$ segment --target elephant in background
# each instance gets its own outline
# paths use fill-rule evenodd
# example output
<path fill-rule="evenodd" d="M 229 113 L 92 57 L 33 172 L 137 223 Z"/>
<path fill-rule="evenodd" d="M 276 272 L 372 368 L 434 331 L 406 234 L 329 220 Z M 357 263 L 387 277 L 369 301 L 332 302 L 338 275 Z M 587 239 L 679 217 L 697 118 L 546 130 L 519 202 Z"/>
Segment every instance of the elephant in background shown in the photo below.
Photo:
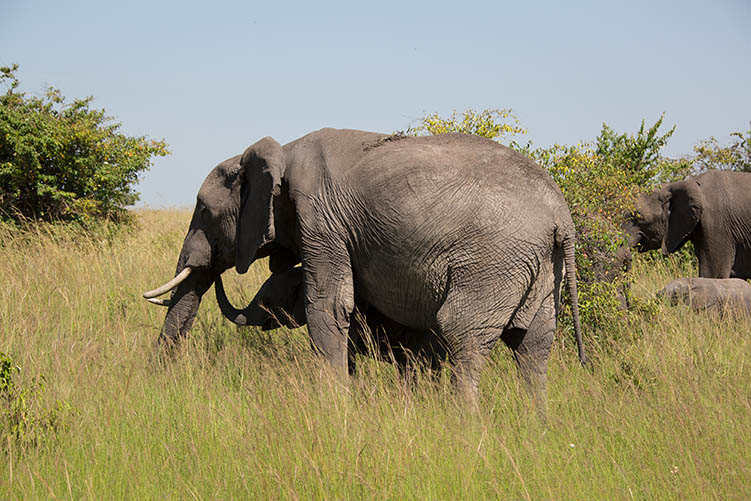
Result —
<path fill-rule="evenodd" d="M 720 171 L 711 171 L 701 175 L 665 185 L 654 193 L 639 198 L 636 205 L 637 212 L 633 214 L 625 221 L 623 228 L 629 236 L 629 243 L 641 252 L 660 248 L 665 256 L 679 249 L 688 241 L 692 241 L 699 264 L 699 278 L 751 278 L 751 173 Z"/>
<path fill-rule="evenodd" d="M 669 282 L 657 295 L 665 298 L 673 304 L 683 303 L 694 309 L 700 309 L 713 308 L 722 309 L 726 308 L 743 312 L 747 314 L 751 313 L 751 284 L 741 279 L 681 278 Z"/>
<path fill-rule="evenodd" d="M 434 332 L 410 329 L 389 319 L 375 309 L 366 304 L 358 303 L 351 319 L 349 334 L 349 369 L 351 374 L 355 369 L 355 354 L 374 355 L 385 361 L 392 361 L 402 373 L 406 373 L 414 363 L 433 370 L 440 369 L 442 362 L 446 360 L 447 352 Z M 304 273 L 301 267 L 295 267 L 289 270 L 274 273 L 264 282 L 248 306 L 241 311 L 233 307 L 226 296 L 221 277 L 217 277 L 215 284 L 216 299 L 224 316 L 240 326 L 258 326 L 265 330 L 275 329 L 283 326 L 293 328 L 304 326 L 307 322 L 305 315 Z"/>
<path fill-rule="evenodd" d="M 159 339 L 173 343 L 189 331 L 203 295 L 224 271 L 233 266 L 242 275 L 255 260 L 268 256 L 271 273 L 286 271 L 302 261 L 305 290 L 305 315 L 312 348 L 336 368 L 348 370 L 348 332 L 356 303 L 367 303 L 391 321 L 417 331 L 434 331 L 448 352 L 457 386 L 475 394 L 480 371 L 496 341 L 503 340 L 512 350 L 522 375 L 536 393 L 545 394 L 548 360 L 554 335 L 565 263 L 567 289 L 571 299 L 575 334 L 581 362 L 586 361 L 580 333 L 574 258 L 575 231 L 568 206 L 549 174 L 526 156 L 484 138 L 460 134 L 414 137 L 349 130 L 321 129 L 282 146 L 270 137 L 259 140 L 240 155 L 219 164 L 204 180 L 177 263 L 175 279 L 143 295 L 149 300 L 173 290 Z"/>

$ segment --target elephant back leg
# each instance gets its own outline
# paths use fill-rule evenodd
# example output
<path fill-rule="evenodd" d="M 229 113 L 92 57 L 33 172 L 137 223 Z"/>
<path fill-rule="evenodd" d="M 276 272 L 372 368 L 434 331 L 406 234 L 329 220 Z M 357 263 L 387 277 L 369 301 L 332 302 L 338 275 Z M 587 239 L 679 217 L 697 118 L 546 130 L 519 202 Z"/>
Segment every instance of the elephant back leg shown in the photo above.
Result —
<path fill-rule="evenodd" d="M 549 260 L 544 261 L 521 305 L 514 314 L 501 337 L 505 344 L 511 348 L 521 375 L 537 408 L 544 414 L 547 406 L 547 394 L 546 389 L 548 360 L 554 337 L 560 297 L 560 285 L 563 273 L 561 264 L 562 258 L 560 251 L 555 251 Z"/>
<path fill-rule="evenodd" d="M 514 310 L 510 307 L 484 315 L 479 314 L 477 309 L 473 307 L 478 299 L 463 295 L 461 291 L 453 290 L 438 312 L 436 332 L 445 343 L 449 358 L 453 365 L 453 380 L 459 391 L 474 399 L 477 393 L 480 372 L 494 344 L 500 337 L 504 327 L 511 317 Z M 492 325 L 487 323 L 489 318 L 492 318 Z"/>
<path fill-rule="evenodd" d="M 555 307 L 553 295 L 549 294 L 542 302 L 527 329 L 512 326 L 505 330 L 501 338 L 512 351 L 521 375 L 532 397 L 535 406 L 544 414 L 547 408 L 547 393 L 546 389 L 548 361 L 554 338 L 556 323 Z"/>

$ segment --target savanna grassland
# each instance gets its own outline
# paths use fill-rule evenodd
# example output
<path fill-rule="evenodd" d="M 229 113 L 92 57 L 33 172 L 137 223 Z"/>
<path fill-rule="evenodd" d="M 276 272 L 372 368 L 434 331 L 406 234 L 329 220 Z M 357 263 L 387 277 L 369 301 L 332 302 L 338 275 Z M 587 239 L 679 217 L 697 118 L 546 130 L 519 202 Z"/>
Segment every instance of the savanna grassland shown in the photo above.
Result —
<path fill-rule="evenodd" d="M 475 409 L 454 393 L 446 373 L 434 380 L 418 375 L 418 385 L 406 384 L 389 364 L 364 361 L 353 378 L 340 378 L 310 353 L 304 329 L 265 332 L 236 327 L 223 319 L 210 290 L 205 297 L 188 341 L 174 359 L 164 361 L 155 345 L 165 310 L 144 302 L 140 294 L 171 277 L 190 215 L 188 211 L 139 211 L 134 229 L 115 232 L 103 228 L 85 235 L 59 226 L 42 226 L 27 232 L 0 226 L 0 350 L 13 360 L 4 369 L 0 454 L 0 499 L 320 498 L 325 499 L 751 499 L 751 320 L 652 302 L 653 293 L 675 277 L 696 274 L 681 258 L 638 257 L 634 264 L 634 293 L 647 305 L 631 321 L 602 330 L 585 325 L 584 338 L 592 363 L 587 370 L 579 366 L 570 333 L 561 327 L 550 362 L 548 419 L 544 423 L 531 408 L 509 353 L 500 345 L 483 374 L 480 399 Z M 228 271 L 227 291 L 237 306 L 248 301 L 267 274 L 261 262 L 242 277 Z"/>

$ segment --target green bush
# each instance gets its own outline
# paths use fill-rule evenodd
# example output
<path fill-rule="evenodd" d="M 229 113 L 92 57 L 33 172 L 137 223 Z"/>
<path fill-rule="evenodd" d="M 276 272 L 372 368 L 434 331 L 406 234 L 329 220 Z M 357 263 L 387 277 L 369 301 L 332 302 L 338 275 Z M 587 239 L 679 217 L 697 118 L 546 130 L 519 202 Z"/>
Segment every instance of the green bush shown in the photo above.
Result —
<path fill-rule="evenodd" d="M 583 325 L 588 338 L 602 338 L 605 332 L 612 336 L 630 322 L 628 306 L 635 306 L 630 294 L 630 253 L 625 236 L 620 228 L 621 218 L 633 205 L 633 201 L 640 191 L 640 186 L 634 183 L 630 172 L 608 158 L 598 154 L 596 149 L 589 145 L 569 146 L 556 145 L 550 148 L 533 150 L 527 153 L 548 171 L 561 189 L 568 203 L 577 232 L 576 258 L 580 310 Z M 564 306 L 565 315 L 561 319 L 564 325 L 570 325 L 569 308 Z"/>
<path fill-rule="evenodd" d="M 407 134 L 418 135 L 433 135 L 454 132 L 476 135 L 498 141 L 508 134 L 514 135 L 526 134 L 526 130 L 522 128 L 517 117 L 511 109 L 489 109 L 478 112 L 469 109 L 461 113 L 454 111 L 450 117 L 444 119 L 437 114 L 432 114 L 419 119 L 417 125 L 408 129 Z"/>
<path fill-rule="evenodd" d="M 624 133 L 618 134 L 603 122 L 603 128 L 595 143 L 595 155 L 600 163 L 613 165 L 622 172 L 628 184 L 648 188 L 656 184 L 673 181 L 676 177 L 681 178 L 685 176 L 690 169 L 690 164 L 685 161 L 673 161 L 665 159 L 661 154 L 661 149 L 665 146 L 675 130 L 675 126 L 661 136 L 657 133 L 664 120 L 664 114 L 652 126 L 645 130 L 645 124 L 643 120 L 635 136 Z"/>
<path fill-rule="evenodd" d="M 51 409 L 45 407 L 43 397 L 45 389 L 45 379 L 43 375 L 33 379 L 27 387 L 19 386 L 16 381 L 20 368 L 16 366 L 11 358 L 4 353 L 0 352 L 0 450 L 6 452 L 11 445 L 23 449 L 39 446 L 43 443 L 56 438 L 59 431 L 67 425 L 65 419 L 70 410 L 68 404 L 57 400 Z"/>
<path fill-rule="evenodd" d="M 20 220 L 29 219 L 51 221 L 61 220 L 85 222 L 105 218 L 120 220 L 126 215 L 125 207 L 137 202 L 138 196 L 133 187 L 140 173 L 150 168 L 152 157 L 168 155 L 166 143 L 141 137 L 130 137 L 119 132 L 120 123 L 112 123 L 104 110 L 91 109 L 92 97 L 67 102 L 58 89 L 50 87 L 41 98 L 18 91 L 19 82 L 14 73 L 18 66 L 0 68 L 0 80 L 9 88 L 6 94 L 0 96 L 0 218 Z"/>
<path fill-rule="evenodd" d="M 731 144 L 725 148 L 721 146 L 716 138 L 712 137 L 702 141 L 694 148 L 696 155 L 694 161 L 696 173 L 714 169 L 739 171 L 744 172 L 751 172 L 751 129 L 745 133 L 739 132 L 734 132 L 730 134 L 731 138 Z"/>
<path fill-rule="evenodd" d="M 636 134 L 618 133 L 605 124 L 594 143 L 575 146 L 556 146 L 526 152 L 549 172 L 561 189 L 569 205 L 577 230 L 577 268 L 579 283 L 579 298 L 583 321 L 590 334 L 606 346 L 629 334 L 630 327 L 637 318 L 636 313 L 653 312 L 652 305 L 637 301 L 631 294 L 631 277 L 629 273 L 631 258 L 626 237 L 620 228 L 624 218 L 634 210 L 636 198 L 663 183 L 681 179 L 691 170 L 691 164 L 685 160 L 671 160 L 662 156 L 661 151 L 674 131 L 675 126 L 662 135 L 658 132 L 664 120 L 662 116 L 650 127 L 646 128 L 643 120 Z"/>

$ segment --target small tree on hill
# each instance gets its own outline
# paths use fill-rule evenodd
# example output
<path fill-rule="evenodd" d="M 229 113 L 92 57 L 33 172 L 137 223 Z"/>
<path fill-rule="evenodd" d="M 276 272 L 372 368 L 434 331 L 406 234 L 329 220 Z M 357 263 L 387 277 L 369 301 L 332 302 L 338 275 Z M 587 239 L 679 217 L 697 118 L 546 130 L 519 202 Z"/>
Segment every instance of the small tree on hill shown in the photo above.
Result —
<path fill-rule="evenodd" d="M 701 172 L 714 169 L 739 171 L 744 172 L 751 172 L 751 129 L 745 133 L 735 132 L 730 134 L 731 138 L 731 144 L 726 147 L 720 146 L 718 140 L 713 137 L 702 141 L 693 149 L 697 155 L 694 159 L 695 168 L 697 172 Z"/>
<path fill-rule="evenodd" d="M 0 68 L 0 80 L 9 88 L 5 94 L 0 95 L 0 218 L 7 219 L 75 220 L 83 222 L 102 218 L 121 220 L 126 216 L 125 207 L 139 200 L 134 188 L 140 173 L 150 168 L 152 157 L 168 155 L 167 145 L 164 140 L 156 141 L 143 137 L 130 137 L 119 132 L 121 124 L 113 122 L 103 109 L 91 109 L 92 97 L 67 102 L 58 89 L 50 87 L 41 98 L 18 91 L 19 82 L 15 75 L 18 65 Z"/>

